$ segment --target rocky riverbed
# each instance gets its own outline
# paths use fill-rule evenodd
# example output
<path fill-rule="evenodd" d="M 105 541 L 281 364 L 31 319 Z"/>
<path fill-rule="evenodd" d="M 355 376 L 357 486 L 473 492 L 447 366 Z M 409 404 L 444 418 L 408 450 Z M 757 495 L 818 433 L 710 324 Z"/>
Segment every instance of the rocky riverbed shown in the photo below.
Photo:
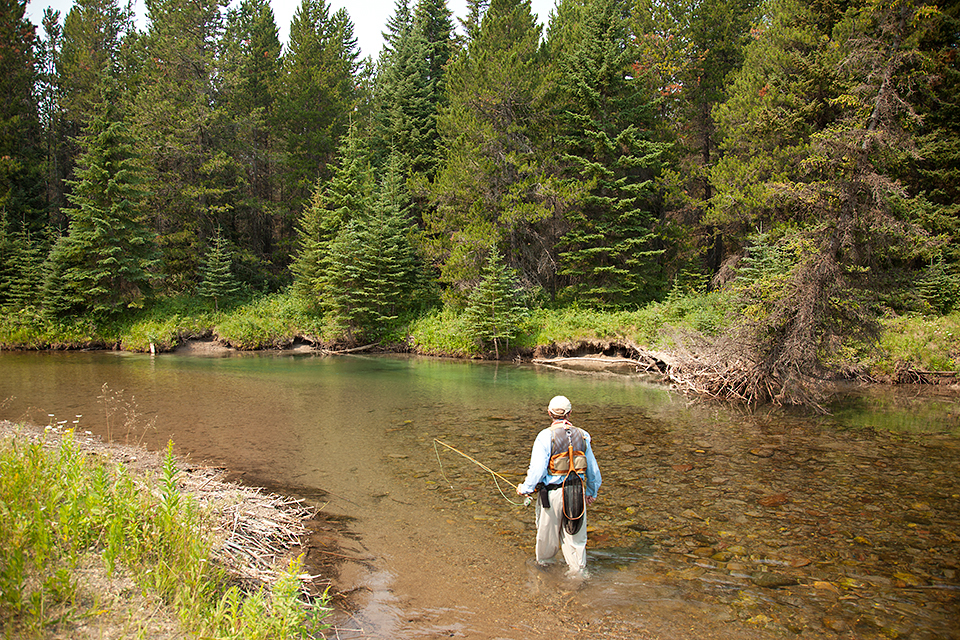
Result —
<path fill-rule="evenodd" d="M 590 565 L 598 583 L 617 581 L 617 594 L 658 592 L 665 600 L 702 601 L 705 615 L 722 622 L 793 635 L 854 638 L 960 638 L 960 439 L 950 432 L 908 436 L 869 429 L 843 431 L 811 419 L 742 415 L 725 423 L 665 424 L 649 416 L 626 413 L 619 415 L 575 415 L 575 422 L 590 430 L 605 479 L 600 498 L 589 515 Z M 532 512 L 508 504 L 491 475 L 461 456 L 444 453 L 431 470 L 416 469 L 425 463 L 402 458 L 395 460 L 397 474 L 413 476 L 436 497 L 439 507 L 470 513 L 477 522 L 495 528 L 509 545 L 532 545 Z M 466 444 L 455 439 L 465 453 L 498 470 L 525 470 L 535 429 L 521 416 L 489 416 L 478 421 L 475 435 Z M 397 426 L 393 435 L 431 450 L 432 438 L 456 438 L 447 434 L 441 406 L 435 424 Z M 599 610 L 596 628 L 623 626 L 636 611 L 625 596 L 619 605 L 594 595 Z"/>

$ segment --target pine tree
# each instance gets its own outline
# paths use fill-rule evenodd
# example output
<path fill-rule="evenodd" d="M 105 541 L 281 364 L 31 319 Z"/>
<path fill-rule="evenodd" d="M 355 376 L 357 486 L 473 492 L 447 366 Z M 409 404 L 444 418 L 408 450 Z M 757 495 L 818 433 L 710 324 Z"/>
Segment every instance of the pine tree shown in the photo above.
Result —
<path fill-rule="evenodd" d="M 225 240 L 219 228 L 212 245 L 206 254 L 202 270 L 202 280 L 197 292 L 200 296 L 211 299 L 214 305 L 214 310 L 218 311 L 221 302 L 227 302 L 234 298 L 240 291 L 240 287 L 232 271 L 232 259 Z"/>
<path fill-rule="evenodd" d="M 342 225 L 330 245 L 327 260 L 326 280 L 328 321 L 351 341 L 361 339 L 381 339 L 394 327 L 399 316 L 411 308 L 418 272 L 416 258 L 410 239 L 413 229 L 407 213 L 409 200 L 401 173 L 399 158 L 395 157 L 388 162 L 387 169 L 369 209 L 363 210 Z"/>
<path fill-rule="evenodd" d="M 48 258 L 48 275 L 44 293 L 44 306 L 47 311 L 55 315 L 85 313 L 105 316 L 115 314 L 130 306 L 141 306 L 151 293 L 151 279 L 159 262 L 154 236 L 142 223 L 143 205 L 146 195 L 143 185 L 142 173 L 129 131 L 121 118 L 116 89 L 108 76 L 105 81 L 99 108 L 79 141 L 82 150 L 77 169 L 77 180 L 70 183 L 72 191 L 68 198 L 73 207 L 65 212 L 71 217 L 68 233 L 57 241 Z"/>
<path fill-rule="evenodd" d="M 65 179 L 73 161 L 68 152 L 64 119 L 60 82 L 57 70 L 63 39 L 63 28 L 60 22 L 60 12 L 47 8 L 41 23 L 45 34 L 38 44 L 37 58 L 39 74 L 39 107 L 44 144 L 46 164 L 45 178 L 47 207 L 50 221 L 55 228 L 65 227 L 59 212 L 64 203 Z"/>
<path fill-rule="evenodd" d="M 717 271 L 724 256 L 724 238 L 721 230 L 700 221 L 706 213 L 714 194 L 710 171 L 719 158 L 720 138 L 713 115 L 713 108 L 726 99 L 730 75 L 743 65 L 744 48 L 751 38 L 751 29 L 756 23 L 758 0 L 643 0 L 634 14 L 638 48 L 636 67 L 649 75 L 651 90 L 660 94 L 661 136 L 676 141 L 673 154 L 678 161 L 669 178 L 671 204 L 683 218 L 693 223 L 683 231 L 687 255 L 701 263 L 701 267 L 712 273 Z"/>
<path fill-rule="evenodd" d="M 326 0 L 303 0 L 292 19 L 288 45 L 283 57 L 281 89 L 281 120 L 279 125 L 286 139 L 285 198 L 293 212 L 300 211 L 304 200 L 318 178 L 327 179 L 331 174 L 339 141 L 349 128 L 351 115 L 359 97 L 357 78 L 359 53 L 353 24 L 345 10 L 341 9 L 332 14 Z"/>
<path fill-rule="evenodd" d="M 282 238 L 292 230 L 292 216 L 280 197 L 279 180 L 280 176 L 281 138 L 276 131 L 281 45 L 273 12 L 267 0 L 245 0 L 228 12 L 220 55 L 221 70 L 218 91 L 218 99 L 225 126 L 221 126 L 222 146 L 226 154 L 236 162 L 241 172 L 237 195 L 229 215 L 223 217 L 220 227 L 227 225 L 227 233 L 243 250 L 247 271 L 264 271 L 272 264 L 275 271 L 286 266 L 287 258 Z"/>
<path fill-rule="evenodd" d="M 509 340 L 515 337 L 528 312 L 526 308 L 521 302 L 521 290 L 514 270 L 505 264 L 499 251 L 495 248 L 490 251 L 478 284 L 471 292 L 464 313 L 467 324 L 482 345 L 493 343 L 496 358 L 500 359 L 500 345 L 503 340 L 504 349 L 509 349 Z"/>
<path fill-rule="evenodd" d="M 644 82 L 630 74 L 633 51 L 627 26 L 628 3 L 621 0 L 595 0 L 585 5 L 581 23 L 569 30 L 577 34 L 575 47 L 559 60 L 557 111 L 562 125 L 559 138 L 567 175 L 581 184 L 582 205 L 568 214 L 570 229 L 560 241 L 560 273 L 569 282 L 565 298 L 607 308 L 640 304 L 655 298 L 663 286 L 658 258 L 664 251 L 658 244 L 656 209 L 658 205 L 653 184 L 666 145 L 651 141 L 652 111 Z"/>
<path fill-rule="evenodd" d="M 301 216 L 298 232 L 300 244 L 298 253 L 291 268 L 294 274 L 294 285 L 299 294 L 316 308 L 325 308 L 330 292 L 327 275 L 331 244 L 346 225 L 369 210 L 373 190 L 372 175 L 367 150 L 355 128 L 351 128 L 341 143 L 340 160 L 333 177 L 325 184 L 318 180 L 311 200 Z"/>
<path fill-rule="evenodd" d="M 146 0 L 149 28 L 142 41 L 144 61 L 133 102 L 131 125 L 138 141 L 138 150 L 153 182 L 148 207 L 164 256 L 164 286 L 173 291 L 192 291 L 201 257 L 196 250 L 234 208 L 242 182 L 242 169 L 223 147 L 221 134 L 223 122 L 216 98 L 219 72 L 216 54 L 223 27 L 222 0 Z"/>
<path fill-rule="evenodd" d="M 56 65 L 66 130 L 70 136 L 76 136 L 96 111 L 104 70 L 108 68 L 108 63 L 116 62 L 119 53 L 121 37 L 126 22 L 131 19 L 128 9 L 121 6 L 117 0 L 77 0 L 67 14 L 64 21 L 61 51 Z"/>
<path fill-rule="evenodd" d="M 770 5 L 771 13 L 762 33 L 746 50 L 747 60 L 732 85 L 730 98 L 716 110 L 727 153 L 714 169 L 715 183 L 724 189 L 715 200 L 715 220 L 742 231 L 749 225 L 769 231 L 769 240 L 797 258 L 774 286 L 742 288 L 744 308 L 759 312 L 743 315 L 738 337 L 741 357 L 748 353 L 760 395 L 777 388 L 773 399 L 788 401 L 807 376 L 823 376 L 831 356 L 848 340 L 874 338 L 879 328 L 875 312 L 878 295 L 898 265 L 908 264 L 930 245 L 909 215 L 924 205 L 895 182 L 891 168 L 900 151 L 912 146 L 911 135 L 919 124 L 908 92 L 915 61 L 923 56 L 916 48 L 932 25 L 921 18 L 930 7 L 912 2 L 866 4 L 861 11 L 846 12 L 836 25 L 827 25 L 804 4 L 793 0 L 779 0 Z"/>
<path fill-rule="evenodd" d="M 15 311 L 34 305 L 38 302 L 37 293 L 43 287 L 43 263 L 48 249 L 42 240 L 20 231 L 7 232 L 8 225 L 0 221 L 0 308 Z"/>
<path fill-rule="evenodd" d="M 46 223 L 43 201 L 43 187 L 44 165 L 40 134 L 40 126 L 35 95 L 37 77 L 34 65 L 34 51 L 36 44 L 35 28 L 25 17 L 25 0 L 0 0 L 0 108 L 0 210 L 5 212 L 3 219 L 8 232 L 34 234 L 42 232 Z"/>
<path fill-rule="evenodd" d="M 519 265 L 522 277 L 533 286 L 544 283 L 542 241 L 536 236 L 535 225 L 554 213 L 542 186 L 546 180 L 535 152 L 542 113 L 534 106 L 541 78 L 540 28 L 530 11 L 530 0 L 493 0 L 484 15 L 481 27 L 469 45 L 447 69 L 448 103 L 441 111 L 438 127 L 441 133 L 442 160 L 431 192 L 433 209 L 424 213 L 431 259 L 439 263 L 448 302 L 461 304 L 483 266 L 478 259 L 492 243 L 500 243 L 508 249 L 507 263 Z"/>

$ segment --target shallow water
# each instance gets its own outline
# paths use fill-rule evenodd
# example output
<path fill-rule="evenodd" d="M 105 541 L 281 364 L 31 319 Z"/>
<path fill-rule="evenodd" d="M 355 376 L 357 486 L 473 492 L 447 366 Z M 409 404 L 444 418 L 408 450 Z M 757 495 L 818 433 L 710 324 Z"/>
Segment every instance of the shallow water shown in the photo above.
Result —
<path fill-rule="evenodd" d="M 799 634 L 803 637 L 957 638 L 960 616 L 960 411 L 957 397 L 913 388 L 855 391 L 827 417 L 739 412 L 694 404 L 662 387 L 634 376 L 570 373 L 524 365 L 483 364 L 400 357 L 327 358 L 286 354 L 148 355 L 96 353 L 0 353 L 0 419 L 70 423 L 103 436 L 161 448 L 172 438 L 178 451 L 204 463 L 228 467 L 248 480 L 309 497 L 349 523 L 339 553 L 357 560 L 343 562 L 336 586 L 354 607 L 336 617 L 340 638 L 530 638 L 577 634 L 609 638 L 756 638 Z M 543 406 L 558 392 L 572 398 L 574 422 L 590 431 L 605 483 L 589 517 L 589 573 L 585 580 L 565 579 L 561 566 L 543 570 L 533 565 L 533 508 L 514 504 L 516 496 L 473 462 L 435 442 L 436 438 L 517 482 L 525 470 L 533 437 L 545 424 Z"/>

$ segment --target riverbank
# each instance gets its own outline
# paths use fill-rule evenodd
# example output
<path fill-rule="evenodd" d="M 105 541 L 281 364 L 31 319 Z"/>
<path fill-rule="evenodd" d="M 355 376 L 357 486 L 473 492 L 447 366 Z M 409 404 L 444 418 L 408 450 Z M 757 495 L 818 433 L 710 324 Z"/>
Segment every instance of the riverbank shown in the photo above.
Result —
<path fill-rule="evenodd" d="M 698 395 L 750 403 L 793 399 L 817 401 L 816 388 L 826 381 L 857 380 L 890 384 L 937 384 L 957 387 L 960 373 L 960 310 L 946 316 L 903 315 L 882 318 L 879 338 L 868 343 L 851 340 L 815 373 L 792 374 L 767 370 L 759 354 L 742 347 L 730 332 L 730 303 L 718 294 L 678 296 L 634 311 L 607 312 L 580 308 L 536 309 L 525 319 L 512 340 L 501 345 L 497 352 L 501 360 L 547 362 L 570 367 L 556 358 L 580 357 L 633 361 L 635 369 L 659 375 L 679 389 Z M 159 354 L 198 347 L 250 350 L 296 350 L 325 354 L 351 352 L 401 352 L 447 358 L 492 359 L 495 353 L 473 339 L 462 314 L 438 309 L 407 320 L 401 332 L 371 344 L 348 341 L 292 294 L 282 293 L 262 297 L 228 310 L 212 312 L 187 299 L 171 299 L 118 320 L 103 323 L 87 317 L 56 321 L 24 311 L 0 318 L 0 350 L 108 349 Z"/>
<path fill-rule="evenodd" d="M 251 637 L 289 637 L 304 631 L 322 629 L 329 578 L 304 573 L 301 560 L 311 521 L 317 523 L 318 513 L 303 502 L 227 481 L 227 470 L 195 464 L 136 446 L 108 443 L 61 423 L 40 427 L 0 421 L 0 453 L 4 470 L 0 478 L 0 504 L 5 522 L 0 542 L 2 593 L 0 627 L 6 637 L 68 638 L 148 637 L 153 640 L 191 637 L 196 634 L 228 638 Z"/>

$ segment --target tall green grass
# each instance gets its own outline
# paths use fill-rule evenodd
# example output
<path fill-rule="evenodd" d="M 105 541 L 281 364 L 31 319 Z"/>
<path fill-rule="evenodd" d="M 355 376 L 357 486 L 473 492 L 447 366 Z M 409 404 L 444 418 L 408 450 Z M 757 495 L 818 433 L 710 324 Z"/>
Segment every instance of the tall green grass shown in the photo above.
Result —
<path fill-rule="evenodd" d="M 287 346 L 298 336 L 310 336 L 323 340 L 329 331 L 320 316 L 310 311 L 305 303 L 293 292 L 284 292 L 267 296 L 263 296 L 223 314 L 219 319 L 214 330 L 219 339 L 233 347 L 243 349 L 281 348 Z"/>
<path fill-rule="evenodd" d="M 0 632 L 6 637 L 28 635 L 39 636 L 48 629 L 96 615 L 88 601 L 81 597 L 76 569 L 93 555 L 100 557 L 111 574 L 123 566 L 134 576 L 140 588 L 162 599 L 176 610 L 185 628 L 202 637 L 231 638 L 295 638 L 305 636 L 310 628 L 322 628 L 323 607 L 307 608 L 299 597 L 299 563 L 289 566 L 271 592 L 243 593 L 212 560 L 210 519 L 192 498 L 178 491 L 178 471 L 169 448 L 156 487 L 141 488 L 121 466 L 83 453 L 68 431 L 54 447 L 16 437 L 0 443 L 0 586 Z"/>
<path fill-rule="evenodd" d="M 893 373 L 897 368 L 906 367 L 929 371 L 960 371 L 960 311 L 955 311 L 949 315 L 940 317 L 909 315 L 883 320 L 883 330 L 878 349 L 872 351 L 866 358 L 874 370 L 883 373 Z"/>

